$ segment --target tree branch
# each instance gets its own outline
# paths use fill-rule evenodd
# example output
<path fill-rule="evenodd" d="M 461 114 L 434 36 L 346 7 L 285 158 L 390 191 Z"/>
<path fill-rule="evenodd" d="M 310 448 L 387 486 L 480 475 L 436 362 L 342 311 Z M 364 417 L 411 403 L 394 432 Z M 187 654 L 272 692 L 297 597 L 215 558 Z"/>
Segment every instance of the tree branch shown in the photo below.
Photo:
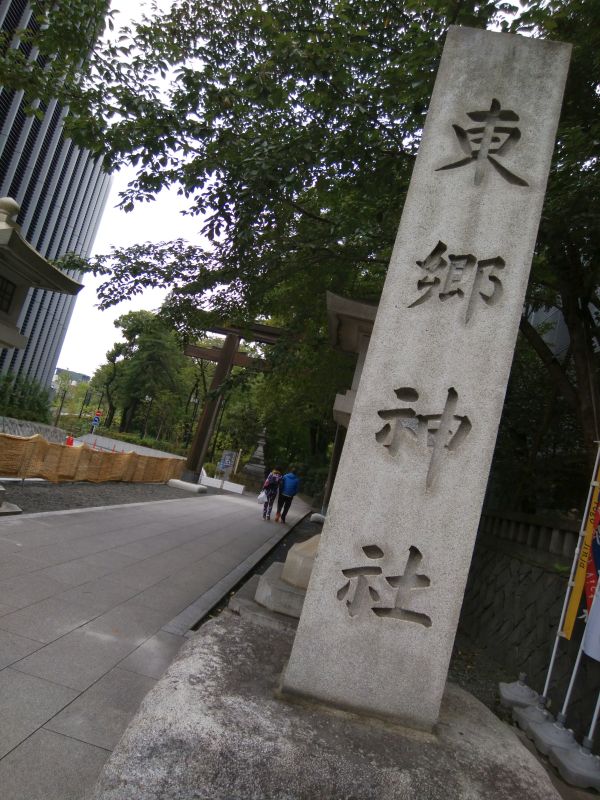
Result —
<path fill-rule="evenodd" d="M 327 219 L 322 217 L 317 214 L 306 209 L 302 206 L 296 202 L 291 200 L 286 200 L 287 203 L 302 214 L 316 221 L 330 226 L 334 224 L 333 221 Z"/>
<path fill-rule="evenodd" d="M 577 393 L 570 381 L 568 379 L 563 369 L 542 337 L 526 317 L 522 316 L 519 327 L 521 333 L 532 347 L 540 359 L 547 369 L 558 390 L 574 411 L 578 414 L 579 408 Z"/>

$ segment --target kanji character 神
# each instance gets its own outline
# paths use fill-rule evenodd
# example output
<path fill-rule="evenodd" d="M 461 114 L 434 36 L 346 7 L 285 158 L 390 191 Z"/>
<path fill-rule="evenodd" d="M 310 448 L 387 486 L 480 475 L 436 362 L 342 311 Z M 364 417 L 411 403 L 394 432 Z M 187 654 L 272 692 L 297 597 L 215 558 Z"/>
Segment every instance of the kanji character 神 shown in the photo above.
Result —
<path fill-rule="evenodd" d="M 446 403 L 442 412 L 434 414 L 418 414 L 413 407 L 378 410 L 378 416 L 386 423 L 375 435 L 376 441 L 384 446 L 393 457 L 402 450 L 404 436 L 407 436 L 432 449 L 425 487 L 430 488 L 438 471 L 444 451 L 456 451 L 470 433 L 472 426 L 468 416 L 455 414 L 459 396 L 454 388 L 450 387 L 447 393 Z M 403 402 L 413 402 L 419 399 L 419 393 L 411 387 L 403 387 L 395 390 L 396 397 Z"/>

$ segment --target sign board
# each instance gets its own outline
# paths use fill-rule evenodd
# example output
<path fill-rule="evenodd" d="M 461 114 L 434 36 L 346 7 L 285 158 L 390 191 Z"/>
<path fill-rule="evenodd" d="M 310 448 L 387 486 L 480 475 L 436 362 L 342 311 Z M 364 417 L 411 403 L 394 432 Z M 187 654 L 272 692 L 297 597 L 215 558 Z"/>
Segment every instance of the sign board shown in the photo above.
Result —
<path fill-rule="evenodd" d="M 236 451 L 227 451 L 223 451 L 220 463 L 221 465 L 221 469 L 225 470 L 233 468 L 236 459 L 237 453 Z"/>

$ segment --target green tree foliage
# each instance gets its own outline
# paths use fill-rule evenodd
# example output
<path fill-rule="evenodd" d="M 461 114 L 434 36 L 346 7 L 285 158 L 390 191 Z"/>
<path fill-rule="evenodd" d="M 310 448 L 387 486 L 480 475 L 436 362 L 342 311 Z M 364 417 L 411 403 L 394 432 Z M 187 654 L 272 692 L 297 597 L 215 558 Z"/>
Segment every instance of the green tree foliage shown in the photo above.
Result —
<path fill-rule="evenodd" d="M 572 344 L 561 363 L 525 316 L 521 330 L 549 376 L 553 392 L 561 397 L 582 430 L 588 461 L 598 439 L 597 315 L 600 243 L 597 222 L 600 210 L 598 151 L 600 147 L 600 6 L 596 0 L 530 0 L 519 5 L 471 0 L 381 0 L 292 0 L 288 3 L 222 0 L 191 3 L 180 0 L 165 14 L 157 13 L 96 49 L 83 72 L 66 53 L 54 59 L 63 76 L 61 84 L 17 53 L 0 66 L 0 81 L 26 90 L 31 98 L 59 93 L 70 102 L 72 134 L 114 163 L 134 163 L 138 174 L 122 197 L 123 206 L 152 199 L 162 187 L 173 185 L 189 199 L 189 212 L 202 215 L 204 234 L 213 242 L 210 249 L 193 248 L 182 241 L 117 250 L 94 265 L 109 278 L 100 293 L 103 305 L 111 305 L 149 285 L 173 288 L 165 314 L 182 334 L 195 338 L 216 318 L 243 323 L 260 315 L 284 325 L 291 335 L 275 353 L 281 360 L 278 393 L 297 409 L 318 402 L 296 378 L 305 350 L 312 348 L 312 364 L 318 364 L 325 350 L 325 290 L 374 301 L 379 297 L 446 31 L 449 24 L 494 27 L 573 42 L 573 57 L 529 292 L 529 309 L 557 307 L 564 313 Z M 69 22 L 65 4 L 46 4 L 51 26 L 55 14 L 72 30 L 85 23 L 79 13 Z"/>
<path fill-rule="evenodd" d="M 174 294 L 172 310 L 187 318 L 192 307 L 207 305 L 205 291 L 210 290 L 210 305 L 222 318 L 287 315 L 300 329 L 317 304 L 322 312 L 325 289 L 376 299 L 381 288 L 447 25 L 456 23 L 485 27 L 512 7 L 491 2 L 354 2 L 294 0 L 290 3 L 210 0 L 204 3 L 175 2 L 168 14 L 157 14 L 94 53 L 84 81 L 65 80 L 64 89 L 79 98 L 71 123 L 88 144 L 105 152 L 111 163 L 132 162 L 139 172 L 123 198 L 124 207 L 153 197 L 163 186 L 175 185 L 190 199 L 190 212 L 205 214 L 203 232 L 214 242 L 213 250 L 171 254 L 172 247 L 138 247 L 103 262 L 112 274 L 104 290 L 105 303 L 114 303 L 145 285 L 182 283 L 186 291 Z M 49 26 L 66 12 L 60 5 L 48 8 Z M 7 80 L 18 82 L 18 72 L 13 62 Z M 47 77 L 40 70 L 38 92 Z M 44 91 L 56 91 L 56 81 Z"/>
<path fill-rule="evenodd" d="M 524 338 L 517 345 L 495 453 L 488 503 L 495 508 L 533 513 L 540 510 L 558 509 L 566 512 L 576 506 L 582 507 L 590 478 L 586 460 L 582 431 L 574 411 L 559 392 L 548 371 Z"/>
<path fill-rule="evenodd" d="M 109 409 L 106 425 L 110 427 L 117 406 L 122 407 L 121 430 L 129 431 L 134 423 L 139 424 L 139 416 L 143 421 L 143 430 L 147 431 L 151 412 L 161 421 L 161 426 L 172 428 L 177 421 L 173 411 L 180 403 L 185 394 L 189 376 L 182 377 L 187 365 L 176 336 L 154 312 L 136 311 L 122 315 L 115 322 L 125 340 L 116 344 L 107 354 L 108 363 L 102 366 L 94 377 L 94 384 L 102 387 L 106 393 Z"/>
<path fill-rule="evenodd" d="M 549 372 L 555 389 L 567 403 L 582 429 L 589 463 L 593 461 L 600 431 L 598 377 L 598 330 L 600 267 L 600 232 L 597 222 L 600 216 L 600 172 L 598 165 L 600 154 L 600 4 L 583 0 L 573 2 L 541 1 L 532 3 L 522 22 L 549 37 L 573 43 L 573 52 L 553 162 L 534 260 L 534 268 L 528 294 L 530 308 L 555 307 L 562 311 L 570 335 L 570 347 L 565 359 L 559 363 L 535 329 L 523 318 L 521 330 Z"/>
<path fill-rule="evenodd" d="M 49 390 L 37 382 L 25 377 L 11 374 L 7 375 L 0 375 L 0 415 L 19 419 L 44 423 L 51 423 L 50 410 Z"/>

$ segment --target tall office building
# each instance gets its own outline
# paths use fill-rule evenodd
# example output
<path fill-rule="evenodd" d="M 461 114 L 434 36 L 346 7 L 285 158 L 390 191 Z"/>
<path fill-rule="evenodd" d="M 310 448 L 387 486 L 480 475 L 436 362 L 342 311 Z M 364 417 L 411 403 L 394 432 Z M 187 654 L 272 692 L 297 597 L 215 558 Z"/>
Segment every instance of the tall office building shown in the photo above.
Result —
<path fill-rule="evenodd" d="M 99 159 L 93 159 L 88 151 L 78 147 L 63 135 L 63 124 L 66 112 L 56 100 L 39 104 L 40 116 L 27 116 L 24 111 L 23 93 L 2 87 L 0 91 L 0 197 L 11 196 L 21 205 L 18 222 L 27 241 L 48 259 L 56 259 L 70 252 L 85 257 L 89 256 L 106 201 L 110 180 Z M 0 353 L 0 374 L 13 373 L 31 378 L 50 385 L 75 303 L 75 297 L 46 290 L 31 289 L 18 322 L 21 333 L 29 337 L 25 349 L 3 349 Z M 25 28 L 35 28 L 36 24 L 28 0 L 0 0 L 0 27 L 9 34 Z M 22 48 L 29 58 L 40 58 L 33 52 L 27 52 L 23 43 L 14 35 L 10 46 Z M 81 273 L 69 272 L 78 281 Z"/>

